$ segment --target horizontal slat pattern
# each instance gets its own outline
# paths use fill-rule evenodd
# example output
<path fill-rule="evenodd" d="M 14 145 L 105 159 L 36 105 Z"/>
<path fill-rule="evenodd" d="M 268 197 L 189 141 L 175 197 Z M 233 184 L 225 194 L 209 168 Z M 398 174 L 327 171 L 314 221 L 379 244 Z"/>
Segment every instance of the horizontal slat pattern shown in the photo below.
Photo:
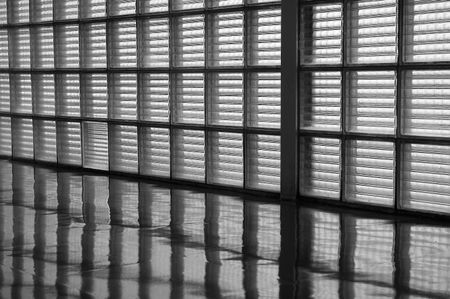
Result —
<path fill-rule="evenodd" d="M 169 82 L 169 74 L 153 74 L 145 73 L 141 75 L 140 94 L 140 119 L 159 122 L 169 122 L 169 93 L 170 89 Z"/>
<path fill-rule="evenodd" d="M 405 52 L 405 60 L 409 62 L 437 62 L 450 60 L 450 20 L 449 16 L 450 10 L 450 2 L 443 0 L 410 0 L 405 3 L 407 15 L 406 19 Z"/>
<path fill-rule="evenodd" d="M 450 187 L 448 183 L 450 180 L 450 147 L 441 145 L 404 144 L 403 148 L 402 175 L 402 207 L 419 210 L 450 213 L 450 206 L 449 202 L 450 194 Z"/>
<path fill-rule="evenodd" d="M 32 22 L 36 22 L 51 21 L 53 18 L 53 0 L 32 0 L 31 3 L 31 20 Z"/>
<path fill-rule="evenodd" d="M 140 146 L 141 151 L 140 162 L 140 173 L 146 175 L 169 177 L 170 175 L 170 163 L 171 159 L 170 150 L 170 134 L 169 129 L 161 128 L 141 127 Z"/>
<path fill-rule="evenodd" d="M 176 81 L 176 85 L 174 97 L 175 101 L 172 106 L 174 119 L 172 120 L 176 123 L 193 124 L 204 124 L 204 74 L 200 73 L 182 73 L 180 74 L 175 74 Z"/>
<path fill-rule="evenodd" d="M 319 4 L 311 6 L 303 6 L 301 12 L 300 34 L 299 38 L 300 44 L 300 61 L 304 64 L 336 64 L 341 62 L 341 55 L 342 43 L 341 39 L 342 13 L 342 4 Z"/>
<path fill-rule="evenodd" d="M 169 26 L 169 18 L 163 18 L 161 19 L 146 19 L 141 22 L 141 32 L 142 34 L 140 50 L 141 66 L 144 67 L 169 67 L 169 42 L 170 33 Z"/>
<path fill-rule="evenodd" d="M 42 26 L 33 28 L 32 33 L 32 64 L 34 68 L 54 68 L 54 41 L 53 26 Z"/>
<path fill-rule="evenodd" d="M 18 158 L 22 158 L 33 159 L 34 157 L 33 127 L 33 120 L 26 118 L 17 118 L 12 120 L 12 137 L 13 157 Z"/>
<path fill-rule="evenodd" d="M 243 4 L 243 0 L 215 0 L 217 1 L 212 1 L 206 4 L 209 5 L 211 7 L 221 7 L 230 6 L 241 5 Z"/>
<path fill-rule="evenodd" d="M 8 20 L 7 2 L 9 2 L 6 0 L 0 0 L 0 24 L 6 24 Z"/>
<path fill-rule="evenodd" d="M 213 73 L 210 78 L 210 84 L 211 88 L 209 96 L 209 123 L 216 125 L 239 126 L 243 125 L 243 73 Z"/>
<path fill-rule="evenodd" d="M 194 16 L 190 16 L 175 18 L 173 21 L 173 26 L 172 33 L 174 37 L 174 44 L 172 50 L 174 62 L 175 66 L 184 67 L 204 66 L 205 60 L 205 55 L 204 42 L 205 38 L 204 21 L 204 15 L 199 16 L 195 15 Z"/>
<path fill-rule="evenodd" d="M 82 25 L 81 29 L 81 52 L 82 66 L 85 68 L 106 68 L 107 64 L 107 56 L 106 33 L 106 23 L 95 23 L 91 24 L 86 24 Z"/>
<path fill-rule="evenodd" d="M 379 133 L 394 134 L 396 127 L 395 111 L 396 103 L 396 74 L 392 71 L 378 71 L 374 72 L 358 71 L 349 74 L 349 83 L 348 100 L 349 102 L 347 114 L 347 128 L 351 131 L 373 133 Z"/>
<path fill-rule="evenodd" d="M 396 0 L 360 0 L 352 2 L 350 14 L 351 30 L 348 44 L 349 46 L 350 62 L 355 63 L 394 63 L 397 59 L 397 44 L 396 37 L 397 9 Z"/>
<path fill-rule="evenodd" d="M 173 0 L 172 3 L 172 9 L 177 10 L 185 10 L 202 8 L 203 6 L 203 0 Z"/>
<path fill-rule="evenodd" d="M 137 120 L 137 74 L 122 74 L 114 73 L 109 75 L 109 94 L 110 114 L 110 118 L 118 119 Z"/>
<path fill-rule="evenodd" d="M 409 134 L 427 136 L 450 136 L 450 71 L 446 70 L 437 70 L 423 71 L 416 70 L 412 71 L 406 71 L 404 81 L 405 82 L 403 107 L 403 132 Z"/>
<path fill-rule="evenodd" d="M 7 73 L 0 73 L 0 111 L 5 112 L 10 112 L 11 108 L 10 85 L 10 75 Z"/>
<path fill-rule="evenodd" d="M 244 178 L 243 143 L 243 138 L 242 134 L 221 132 L 211 132 L 209 135 L 208 148 L 209 146 L 208 155 L 208 183 L 241 187 L 243 187 Z"/>
<path fill-rule="evenodd" d="M 9 41 L 10 67 L 15 68 L 30 68 L 31 59 L 30 48 L 30 32 L 28 28 L 16 28 L 9 30 Z"/>
<path fill-rule="evenodd" d="M 107 123 L 95 122 L 83 122 L 83 166 L 87 168 L 97 169 L 102 170 L 109 170 L 109 161 L 108 138 L 108 127 Z"/>
<path fill-rule="evenodd" d="M 8 23 L 12 24 L 21 23 L 25 23 L 29 22 L 29 17 L 30 13 L 29 10 L 30 6 L 29 4 L 29 0 L 7 0 L 8 16 Z"/>
<path fill-rule="evenodd" d="M 8 53 L 9 48 L 9 44 L 8 39 L 9 39 L 8 35 L 8 31 L 5 29 L 0 29 L 0 68 L 8 68 L 9 66 L 9 51 Z"/>
<path fill-rule="evenodd" d="M 106 14 L 106 0 L 79 0 L 80 2 L 80 18 L 95 18 L 104 17 Z"/>
<path fill-rule="evenodd" d="M 82 166 L 82 148 L 81 131 L 81 127 L 80 123 L 76 122 L 65 122 L 59 121 L 57 124 L 57 145 L 58 163 L 63 164 Z"/>
<path fill-rule="evenodd" d="M 173 178 L 194 181 L 204 182 L 205 178 L 205 135 L 203 131 L 175 129 L 173 132 L 173 155 L 172 160 Z"/>
<path fill-rule="evenodd" d="M 32 74 L 33 93 L 32 91 L 33 98 L 34 114 L 43 115 L 55 115 L 55 80 L 53 74 Z"/>
<path fill-rule="evenodd" d="M 248 173 L 247 180 L 247 187 L 254 189 L 260 189 L 275 192 L 279 192 L 280 184 L 280 136 L 262 135 L 247 135 L 247 169 Z"/>
<path fill-rule="evenodd" d="M 12 139 L 11 122 L 11 118 L 7 117 L 0 117 L 0 155 L 11 156 L 12 154 Z"/>
<path fill-rule="evenodd" d="M 248 19 L 250 23 L 249 27 L 248 46 L 249 65 L 281 65 L 281 9 L 271 9 L 269 10 L 258 10 L 250 12 Z"/>
<path fill-rule="evenodd" d="M 138 173 L 138 167 L 139 163 L 138 158 L 138 148 L 137 127 L 135 126 L 114 125 L 109 128 L 111 128 L 110 155 L 111 170 L 116 171 L 134 173 Z"/>
<path fill-rule="evenodd" d="M 77 19 L 78 17 L 78 0 L 56 0 L 58 1 L 54 1 L 54 7 L 55 19 L 58 20 Z"/>
<path fill-rule="evenodd" d="M 148 13 L 161 12 L 168 11 L 169 1 L 167 0 L 141 0 L 140 7 L 141 12 L 144 13 Z"/>
<path fill-rule="evenodd" d="M 34 120 L 34 133 L 35 155 L 35 159 L 41 161 L 52 162 L 56 163 L 57 159 L 57 151 L 56 128 L 56 121 L 40 120 Z"/>
<path fill-rule="evenodd" d="M 133 19 L 133 21 L 122 21 L 114 22 L 110 23 L 110 27 L 109 36 L 110 36 L 109 49 L 110 58 L 109 62 L 111 67 L 136 67 L 137 59 L 137 46 L 136 27 L 136 23 Z"/>
<path fill-rule="evenodd" d="M 83 116 L 90 117 L 103 118 L 107 118 L 108 114 L 108 93 L 107 74 L 83 74 L 81 78 L 82 78 L 82 108 Z"/>
<path fill-rule="evenodd" d="M 56 74 L 56 112 L 58 116 L 73 116 L 75 117 L 80 116 L 80 112 L 81 108 L 80 103 L 80 78 L 79 74 Z"/>
<path fill-rule="evenodd" d="M 60 25 L 55 27 L 55 33 L 56 37 L 55 42 L 55 48 L 56 68 L 79 68 L 79 29 L 78 25 Z"/>
<path fill-rule="evenodd" d="M 339 199 L 340 189 L 340 140 L 327 138 L 316 137 L 304 138 L 301 138 L 300 167 L 300 190 L 301 195 L 316 196 L 320 196 L 335 199 Z"/>
<path fill-rule="evenodd" d="M 345 192 L 347 200 L 380 205 L 393 206 L 394 202 L 394 144 L 389 142 L 368 141 L 358 140 L 352 140 L 348 142 L 346 149 L 346 181 Z"/>
<path fill-rule="evenodd" d="M 111 16 L 120 15 L 135 14 L 136 12 L 136 0 L 108 0 L 108 14 Z"/>
<path fill-rule="evenodd" d="M 247 123 L 249 127 L 269 128 L 273 128 L 277 129 L 280 128 L 281 108 L 281 73 L 274 73 L 268 72 L 266 73 L 251 73 L 248 80 L 248 86 Z"/>
<path fill-rule="evenodd" d="M 210 31 L 208 45 L 209 43 L 209 49 L 208 64 L 212 66 L 242 66 L 244 59 L 244 26 L 243 28 L 244 20 L 243 13 L 240 12 L 236 13 L 215 14 L 210 17 Z"/>
<path fill-rule="evenodd" d="M 301 74 L 300 79 L 300 123 L 302 129 L 317 130 L 339 131 L 341 128 L 341 73 L 339 72 L 305 72 Z"/>
<path fill-rule="evenodd" d="M 12 112 L 21 113 L 27 113 L 31 114 L 33 109 L 32 100 L 32 91 L 31 74 L 10 74 L 11 90 L 11 106 Z"/>

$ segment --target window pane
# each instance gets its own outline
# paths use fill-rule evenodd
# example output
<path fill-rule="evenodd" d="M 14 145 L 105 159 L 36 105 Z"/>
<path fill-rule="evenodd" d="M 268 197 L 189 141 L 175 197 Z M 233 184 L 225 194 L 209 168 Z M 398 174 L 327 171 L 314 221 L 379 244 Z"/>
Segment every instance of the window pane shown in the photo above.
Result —
<path fill-rule="evenodd" d="M 32 93 L 31 74 L 10 74 L 11 90 L 11 106 L 12 112 L 19 113 L 27 113 L 31 114 L 33 109 L 32 100 Z"/>
<path fill-rule="evenodd" d="M 33 97 L 34 113 L 42 115 L 55 115 L 55 83 L 53 74 L 32 74 L 33 88 Z"/>
<path fill-rule="evenodd" d="M 24 158 L 33 159 L 34 157 L 33 127 L 33 119 L 17 118 L 12 119 L 12 139 L 13 157 L 18 158 Z"/>
<path fill-rule="evenodd" d="M 179 179 L 184 179 L 194 181 L 204 182 L 205 178 L 205 135 L 203 131 L 185 130 L 179 130 L 175 129 L 173 132 L 173 157 L 172 161 L 173 177 Z"/>
<path fill-rule="evenodd" d="M 186 10 L 190 9 L 203 8 L 203 0 L 173 0 L 172 3 L 172 9 L 177 10 Z"/>
<path fill-rule="evenodd" d="M 54 68 L 54 42 L 53 27 L 49 26 L 43 26 L 41 27 L 35 27 L 32 33 L 32 42 L 33 50 L 32 54 L 33 62 L 33 67 L 38 68 Z"/>
<path fill-rule="evenodd" d="M 133 19 L 133 21 L 123 21 L 115 22 L 111 23 L 110 30 L 109 34 L 111 38 L 109 46 L 110 46 L 110 67 L 136 67 L 137 55 L 136 28 L 136 23 Z"/>
<path fill-rule="evenodd" d="M 80 166 L 82 165 L 81 156 L 82 158 L 81 137 L 81 128 L 80 123 L 74 122 L 66 122 L 58 121 L 57 124 L 57 139 L 58 159 L 58 163 L 63 164 L 75 165 Z"/>
<path fill-rule="evenodd" d="M 35 156 L 36 160 L 50 162 L 57 162 L 57 154 L 56 131 L 56 121 L 38 120 L 34 120 L 34 128 L 35 136 L 34 134 L 35 148 Z"/>
<path fill-rule="evenodd" d="M 118 15 L 135 14 L 136 12 L 136 0 L 119 0 L 121 1 L 113 0 L 109 0 L 108 5 L 108 14 L 111 16 Z"/>
<path fill-rule="evenodd" d="M 0 155 L 11 156 L 12 152 L 11 127 L 11 118 L 7 117 L 0 117 Z"/>
<path fill-rule="evenodd" d="M 168 9 L 168 0 L 140 0 L 141 2 L 141 12 L 144 13 L 149 13 L 167 11 Z"/>
<path fill-rule="evenodd" d="M 143 73 L 141 82 L 140 101 L 140 116 L 142 120 L 145 120 L 161 122 L 169 122 L 169 74 L 157 74 Z"/>
<path fill-rule="evenodd" d="M 124 172 L 137 173 L 138 171 L 138 150 L 137 131 L 137 127 L 133 126 L 115 125 L 112 127 L 110 144 L 111 146 L 111 170 Z"/>
<path fill-rule="evenodd" d="M 82 32 L 81 54 L 82 64 L 84 68 L 106 68 L 107 64 L 107 57 L 106 34 L 106 23 L 95 23 L 93 24 L 86 24 L 82 25 Z"/>
<path fill-rule="evenodd" d="M 59 68 L 79 68 L 79 30 L 78 25 L 62 25 L 55 27 L 56 40 L 55 41 L 55 48 L 56 66 Z"/>
<path fill-rule="evenodd" d="M 214 73 L 210 75 L 210 88 L 211 88 L 209 96 L 209 123 L 216 125 L 241 126 L 243 125 L 243 73 Z"/>
<path fill-rule="evenodd" d="M 57 104 L 56 110 L 57 115 L 62 116 L 80 116 L 80 81 L 79 74 L 56 74 L 56 94 Z"/>
<path fill-rule="evenodd" d="M 10 100 L 11 102 L 10 95 L 10 85 L 9 74 L 1 73 L 0 74 L 0 111 L 3 112 L 10 112 Z"/>
<path fill-rule="evenodd" d="M 31 17 L 33 22 L 51 21 L 53 18 L 53 0 L 32 0 L 31 3 L 32 6 L 31 11 Z"/>
<path fill-rule="evenodd" d="M 169 27 L 169 20 L 165 18 L 163 19 L 147 19 L 142 21 L 141 57 L 141 67 L 169 67 L 169 38 L 170 34 Z"/>
<path fill-rule="evenodd" d="M 108 95 L 107 74 L 82 74 L 82 108 L 83 116 L 89 117 L 102 118 L 107 118 L 108 114 Z"/>
<path fill-rule="evenodd" d="M 101 122 L 83 122 L 83 166 L 87 168 L 97 169 L 102 170 L 109 170 L 109 166 L 108 133 L 108 124 Z"/>
<path fill-rule="evenodd" d="M 104 17 L 106 14 L 106 0 L 79 0 L 80 2 L 80 17 L 83 18 L 93 18 Z"/>
<path fill-rule="evenodd" d="M 9 34 L 9 39 L 10 67 L 15 68 L 30 68 L 31 55 L 30 54 L 30 33 L 28 28 L 16 28 L 14 29 L 10 29 Z"/>
<path fill-rule="evenodd" d="M 169 129 L 161 128 L 142 127 L 140 141 L 141 154 L 140 161 L 140 173 L 146 175 L 150 175 L 166 177 L 170 177 L 170 136 Z"/>
<path fill-rule="evenodd" d="M 8 31 L 5 29 L 0 29 L 0 68 L 8 68 L 9 66 L 9 51 L 8 53 L 9 48 L 8 35 Z"/>
<path fill-rule="evenodd" d="M 174 122 L 177 123 L 204 124 L 204 75 L 200 73 L 182 73 L 175 75 L 176 81 L 176 87 L 174 91 L 175 100 L 174 107 Z"/>
<path fill-rule="evenodd" d="M 29 0 L 7 0 L 8 7 L 8 23 L 24 23 L 29 22 Z"/>
<path fill-rule="evenodd" d="M 73 19 L 77 19 L 78 17 L 78 0 L 56 0 L 58 1 L 54 1 L 55 8 L 54 9 L 55 15 L 55 19 L 58 20 Z"/>
<path fill-rule="evenodd" d="M 200 66 L 204 66 L 204 38 L 205 34 L 204 27 L 204 16 L 188 16 L 174 19 L 173 37 L 175 44 L 172 50 L 174 62 L 175 66 L 185 67 Z"/>
<path fill-rule="evenodd" d="M 114 73 L 109 75 L 109 92 L 110 114 L 110 118 L 121 119 L 137 119 L 137 74 L 120 74 Z"/>

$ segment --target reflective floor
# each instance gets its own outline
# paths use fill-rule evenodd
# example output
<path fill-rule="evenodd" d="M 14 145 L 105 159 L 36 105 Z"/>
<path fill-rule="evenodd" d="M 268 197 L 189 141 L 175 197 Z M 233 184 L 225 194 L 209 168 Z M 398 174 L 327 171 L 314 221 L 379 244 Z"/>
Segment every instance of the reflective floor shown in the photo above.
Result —
<path fill-rule="evenodd" d="M 377 218 L 288 205 L 266 204 L 219 194 L 208 194 L 177 188 L 170 188 L 154 184 L 78 173 L 60 172 L 25 164 L 0 161 L 0 298 L 268 298 L 450 298 L 450 226 L 435 226 L 401 220 Z"/>

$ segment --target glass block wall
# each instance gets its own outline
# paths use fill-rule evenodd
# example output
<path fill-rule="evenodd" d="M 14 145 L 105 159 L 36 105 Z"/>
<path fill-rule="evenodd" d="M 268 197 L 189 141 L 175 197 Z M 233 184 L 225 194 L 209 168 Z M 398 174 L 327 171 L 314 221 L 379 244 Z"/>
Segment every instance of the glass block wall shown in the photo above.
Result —
<path fill-rule="evenodd" d="M 312 197 L 324 197 L 329 199 L 399 208 L 450 213 L 450 64 L 450 1 L 403 0 L 306 1 L 299 1 L 300 11 L 299 31 L 300 143 L 300 195 Z"/>
<path fill-rule="evenodd" d="M 0 155 L 100 170 L 122 172 L 243 188 L 279 192 L 280 168 L 280 89 L 281 1 L 253 0 L 49 0 L 0 0 Z"/>

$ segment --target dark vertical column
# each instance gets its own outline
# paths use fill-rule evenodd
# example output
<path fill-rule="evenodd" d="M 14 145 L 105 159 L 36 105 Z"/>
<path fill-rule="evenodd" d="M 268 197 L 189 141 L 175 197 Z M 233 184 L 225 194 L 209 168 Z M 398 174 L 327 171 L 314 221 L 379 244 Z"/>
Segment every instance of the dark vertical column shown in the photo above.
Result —
<path fill-rule="evenodd" d="M 205 271 L 205 282 L 206 298 L 215 298 L 219 299 L 222 298 L 219 280 L 221 263 L 220 256 L 220 246 L 219 242 L 220 238 L 219 233 L 219 221 L 220 210 L 219 206 L 220 202 L 215 199 L 214 195 L 207 194 L 207 199 L 205 205 L 205 224 L 204 228 L 206 264 Z"/>
<path fill-rule="evenodd" d="M 258 214 L 259 208 L 258 203 L 246 201 L 244 204 L 244 215 L 243 238 L 243 264 L 244 276 L 243 280 L 244 290 L 247 298 L 253 299 L 259 297 L 257 286 L 258 243 L 257 233 L 259 229 L 258 220 Z"/>
<path fill-rule="evenodd" d="M 298 247 L 298 209 L 294 203 L 285 202 L 281 204 L 280 216 L 281 232 L 280 230 L 281 238 L 281 246 L 279 262 L 279 269 L 280 289 L 279 294 L 280 298 L 296 298 L 297 263 Z"/>
<path fill-rule="evenodd" d="M 4 245 L 5 235 L 5 230 L 7 229 L 6 225 L 4 209 L 3 204 L 4 203 L 0 202 L 0 265 L 4 265 L 4 249 L 5 243 Z M 3 267 L 0 267 L 0 286 L 4 286 L 4 278 Z"/>
<path fill-rule="evenodd" d="M 149 286 L 152 276 L 151 254 L 152 242 L 152 234 L 144 228 L 152 226 L 152 202 L 151 193 L 148 191 L 151 185 L 143 183 L 139 183 L 139 223 L 140 227 L 139 236 L 139 267 L 140 275 L 139 294 L 140 298 L 151 298 L 151 294 Z"/>
<path fill-rule="evenodd" d="M 297 233 L 298 239 L 295 244 L 298 244 L 296 265 L 301 268 L 311 270 L 312 266 L 313 241 L 314 239 L 314 217 L 310 209 L 304 208 L 298 208 L 298 229 Z M 312 295 L 312 289 L 311 284 L 312 278 L 310 272 L 304 271 L 301 277 L 299 272 L 298 274 L 297 281 L 298 281 L 297 296 L 299 298 L 310 298 Z M 282 228 L 283 226 L 283 219 L 282 217 Z M 283 243 L 283 234 L 282 236 L 282 245 Z M 293 243 L 291 246 L 295 246 Z"/>
<path fill-rule="evenodd" d="M 394 263 L 395 267 L 394 272 L 394 285 L 396 293 L 395 296 L 396 299 L 405 298 L 409 292 L 410 287 L 409 286 L 411 266 L 411 262 L 409 252 L 411 244 L 411 228 L 410 224 L 404 223 L 395 223 L 395 233 L 394 256 Z"/>
<path fill-rule="evenodd" d="M 13 228 L 12 255 L 13 255 L 12 262 L 13 284 L 11 290 L 11 297 L 13 298 L 22 299 L 22 292 L 21 292 L 23 285 L 22 273 L 23 265 L 23 258 L 24 230 L 24 220 L 25 216 L 23 207 L 18 205 L 22 199 L 16 198 L 13 194 Z"/>
<path fill-rule="evenodd" d="M 297 71 L 298 61 L 298 1 L 282 1 L 281 36 L 281 139 L 281 199 L 295 200 L 297 195 L 298 187 L 298 157 L 299 153 L 298 148 L 298 105 L 299 101 L 298 96 L 298 69 Z"/>
<path fill-rule="evenodd" d="M 183 299 L 184 297 L 184 248 L 183 231 L 185 208 L 185 199 L 180 196 L 176 196 L 177 192 L 176 190 L 172 190 L 171 207 L 171 221 L 170 225 L 171 231 L 171 247 L 172 251 L 170 260 L 171 264 L 171 290 L 170 299 Z"/>
<path fill-rule="evenodd" d="M 47 196 L 46 175 L 45 170 L 35 169 L 34 199 L 35 216 L 34 223 L 34 241 L 35 245 L 33 249 L 34 271 L 34 298 L 38 299 L 45 298 L 45 280 L 44 282 L 45 274 L 45 263 L 46 239 L 46 230 L 47 222 L 45 210 L 47 202 Z"/>
<path fill-rule="evenodd" d="M 340 281 L 339 290 L 339 294 L 340 298 L 350 299 L 355 298 L 354 290 L 354 286 L 355 272 L 354 274 L 355 265 L 354 260 L 356 244 L 356 222 L 355 218 L 349 215 L 343 214 L 342 213 L 340 221 L 341 237 L 339 264 L 339 277 Z"/>

